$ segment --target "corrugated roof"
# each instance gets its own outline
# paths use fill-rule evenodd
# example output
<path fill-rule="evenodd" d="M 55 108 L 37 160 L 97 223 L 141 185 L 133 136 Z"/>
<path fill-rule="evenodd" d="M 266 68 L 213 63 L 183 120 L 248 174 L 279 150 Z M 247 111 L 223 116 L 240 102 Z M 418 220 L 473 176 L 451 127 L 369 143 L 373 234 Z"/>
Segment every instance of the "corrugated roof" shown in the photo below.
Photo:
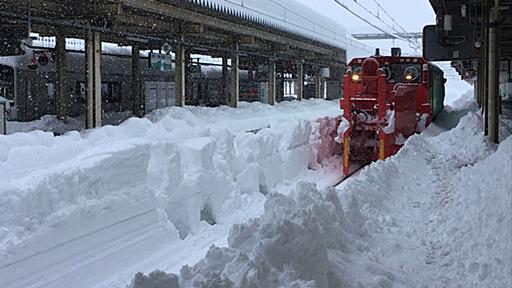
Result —
<path fill-rule="evenodd" d="M 350 46 L 366 46 L 351 39 L 346 36 L 346 28 L 338 23 L 327 18 L 323 15 L 316 12 L 301 3 L 294 0 L 289 0 L 285 1 L 281 0 L 187 0 L 191 3 L 229 15 L 241 18 L 258 24 L 262 24 L 282 31 L 295 34 L 316 41 L 336 47 L 346 49 Z"/>

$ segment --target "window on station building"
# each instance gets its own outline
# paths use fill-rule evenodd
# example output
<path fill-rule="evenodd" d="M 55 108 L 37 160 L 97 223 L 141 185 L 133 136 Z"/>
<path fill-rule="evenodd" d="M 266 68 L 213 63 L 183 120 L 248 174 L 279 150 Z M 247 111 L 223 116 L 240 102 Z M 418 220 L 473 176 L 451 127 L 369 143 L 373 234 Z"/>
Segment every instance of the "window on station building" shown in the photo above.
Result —
<path fill-rule="evenodd" d="M 118 82 L 102 82 L 101 88 L 101 92 L 102 102 L 107 103 L 117 103 L 122 101 L 121 84 Z M 81 81 L 76 81 L 76 94 L 81 98 L 86 99 L 86 89 L 85 82 Z"/>
<path fill-rule="evenodd" d="M 55 86 L 53 81 L 48 81 L 46 85 L 47 85 L 47 95 L 49 99 L 53 99 L 55 95 Z"/>
<path fill-rule="evenodd" d="M 2 97 L 9 100 L 14 100 L 14 68 L 4 65 L 0 65 L 0 97 Z"/>
<path fill-rule="evenodd" d="M 103 82 L 102 85 L 102 101 L 106 103 L 114 103 L 121 102 L 122 100 L 121 90 L 121 86 L 119 82 Z"/>

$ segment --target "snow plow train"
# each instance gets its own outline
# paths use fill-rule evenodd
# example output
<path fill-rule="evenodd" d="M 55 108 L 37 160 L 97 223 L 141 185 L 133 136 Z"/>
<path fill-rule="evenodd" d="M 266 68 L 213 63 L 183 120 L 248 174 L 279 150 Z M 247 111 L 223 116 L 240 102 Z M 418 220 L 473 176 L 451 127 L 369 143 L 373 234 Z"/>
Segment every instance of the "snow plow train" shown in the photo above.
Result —
<path fill-rule="evenodd" d="M 376 55 L 366 58 L 354 58 L 349 64 L 343 80 L 343 96 L 340 105 L 343 112 L 338 130 L 338 136 L 337 141 L 342 144 L 343 167 L 343 173 L 346 177 L 351 171 L 351 164 L 356 163 L 360 166 L 376 160 L 383 160 L 394 154 L 401 148 L 408 137 L 423 130 L 429 125 L 439 112 L 443 111 L 445 92 L 444 85 L 446 81 L 443 71 L 433 64 L 420 57 L 402 57 L 400 48 L 392 48 L 392 56 L 381 56 L 377 50 Z"/>

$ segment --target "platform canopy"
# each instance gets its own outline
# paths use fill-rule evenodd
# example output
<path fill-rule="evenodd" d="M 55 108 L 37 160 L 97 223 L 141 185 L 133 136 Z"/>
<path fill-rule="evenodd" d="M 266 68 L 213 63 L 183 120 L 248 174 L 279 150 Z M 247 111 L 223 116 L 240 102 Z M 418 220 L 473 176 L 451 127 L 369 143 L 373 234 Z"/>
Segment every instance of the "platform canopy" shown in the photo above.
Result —
<path fill-rule="evenodd" d="M 167 42 L 173 47 L 180 45 L 186 46 L 193 53 L 214 56 L 221 56 L 231 53 L 235 50 L 242 54 L 281 59 L 288 61 L 293 60 L 322 65 L 343 65 L 346 61 L 346 32 L 344 27 L 312 11 L 300 3 L 293 1 L 261 0 L 91 0 L 76 1 L 72 0 L 0 0 L 0 23 L 3 30 L 10 26 L 28 27 L 29 21 L 33 31 L 50 37 L 62 32 L 68 37 L 82 37 L 81 33 L 92 31 L 101 32 L 103 41 L 129 45 L 137 45 L 144 49 L 157 49 Z M 13 38 L 21 35 L 9 35 Z"/>
<path fill-rule="evenodd" d="M 474 0 L 470 1 L 464 0 L 429 0 L 434 10 L 439 17 L 443 15 L 452 15 L 453 17 L 454 25 L 461 25 L 466 26 L 471 25 L 477 36 L 479 34 L 482 16 L 486 14 L 490 8 L 494 5 L 494 1 L 484 0 Z M 512 57 L 512 0 L 499 0 L 501 17 L 499 28 L 500 29 L 498 42 L 501 50 L 500 52 L 502 57 Z"/>

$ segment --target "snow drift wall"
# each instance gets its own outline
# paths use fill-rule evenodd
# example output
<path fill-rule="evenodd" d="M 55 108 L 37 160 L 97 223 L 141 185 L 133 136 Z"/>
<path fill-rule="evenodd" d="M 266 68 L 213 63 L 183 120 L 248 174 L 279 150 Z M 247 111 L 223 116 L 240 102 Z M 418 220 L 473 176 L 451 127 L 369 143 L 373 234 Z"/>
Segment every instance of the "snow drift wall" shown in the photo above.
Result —
<path fill-rule="evenodd" d="M 178 276 L 155 272 L 147 276 L 138 273 L 130 287 L 136 288 L 187 287 L 292 287 L 296 288 L 345 287 L 509 287 L 512 282 L 511 274 L 512 264 L 511 254 L 512 213 L 510 209 L 512 180 L 512 136 L 496 147 L 487 142 L 482 133 L 481 120 L 477 114 L 469 113 L 454 130 L 432 138 L 425 135 L 412 137 L 398 154 L 390 159 L 372 164 L 356 178 L 349 180 L 339 191 L 329 190 L 320 193 L 312 184 L 298 183 L 294 192 L 287 196 L 280 194 L 270 194 L 265 203 L 265 211 L 262 216 L 231 228 L 228 248 L 211 247 L 207 255 L 194 266 L 184 266 Z"/>
<path fill-rule="evenodd" d="M 108 215 L 100 225 L 104 226 L 150 209 L 158 209 L 166 214 L 181 239 L 194 232 L 202 220 L 212 223 L 225 221 L 244 202 L 253 201 L 272 191 L 279 182 L 293 179 L 317 160 L 317 150 L 330 138 L 323 139 L 319 130 L 329 130 L 320 126 L 335 123 L 327 121 L 315 122 L 318 117 L 338 113 L 335 102 L 311 101 L 300 104 L 290 103 L 270 109 L 267 105 L 245 104 L 237 111 L 227 108 L 213 109 L 192 107 L 188 110 L 175 108 L 150 116 L 154 121 L 132 118 L 117 127 L 108 126 L 82 133 L 72 132 L 60 137 L 54 137 L 49 133 L 38 132 L 0 136 L 0 174 L 2 178 L 0 189 L 0 257 L 12 252 L 12 248 L 29 239 L 73 223 L 83 225 L 91 216 Z M 249 117 L 251 113 L 259 115 L 274 115 L 258 118 L 248 126 L 262 125 L 262 130 L 255 132 L 245 132 L 242 127 L 232 127 L 227 122 L 218 122 L 223 113 Z M 303 109 L 310 112 L 294 117 L 284 116 L 275 110 L 293 112 Z"/>

